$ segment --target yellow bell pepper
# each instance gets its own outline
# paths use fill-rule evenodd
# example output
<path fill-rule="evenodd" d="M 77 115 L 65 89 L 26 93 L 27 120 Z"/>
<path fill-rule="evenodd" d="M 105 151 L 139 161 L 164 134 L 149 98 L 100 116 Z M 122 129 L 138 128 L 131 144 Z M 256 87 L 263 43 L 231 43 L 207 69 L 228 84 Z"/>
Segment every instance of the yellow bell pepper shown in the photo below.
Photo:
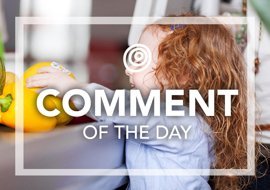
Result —
<path fill-rule="evenodd" d="M 24 109 L 23 107 L 24 113 L 24 131 L 29 132 L 43 132 L 51 130 L 57 125 L 57 119 L 54 117 L 47 117 L 41 114 L 38 110 L 36 105 L 36 101 L 38 96 L 38 94 L 33 91 L 29 90 L 28 88 L 24 88 Z M 10 83 L 5 86 L 4 89 L 3 93 L 0 97 L 1 112 L 0 113 L 0 123 L 12 128 L 15 128 L 15 121 L 16 101 L 18 101 L 17 97 L 15 97 L 15 83 Z M 52 109 L 55 107 L 55 103 L 48 99 L 46 99 L 45 103 L 45 107 L 48 109 Z"/>
<path fill-rule="evenodd" d="M 10 72 L 6 72 L 5 85 L 16 82 L 19 80 L 18 78 L 14 73 Z"/>
<path fill-rule="evenodd" d="M 57 121 L 57 125 L 65 125 L 71 121 L 72 117 L 65 113 L 64 108 L 63 110 L 61 98 L 52 96 L 48 96 L 48 98 L 54 102 L 56 106 L 56 107 L 60 112 L 61 113 L 57 116 L 56 117 Z M 43 67 L 52 66 L 54 66 L 52 62 L 39 62 L 28 68 L 24 73 L 24 84 L 25 84 L 27 79 L 32 76 L 38 73 L 38 70 Z M 35 91 L 35 92 L 41 89 L 37 88 L 32 88 L 29 90 Z M 69 75 L 70 77 L 75 79 L 75 76 L 72 74 L 74 73 L 69 73 Z M 60 67 L 62 67 L 61 64 Z M 72 105 L 71 105 L 71 106 L 75 107 Z"/>
<path fill-rule="evenodd" d="M 57 108 L 60 112 L 59 116 L 53 117 L 47 117 L 41 114 L 38 110 L 36 105 L 38 94 L 38 88 L 27 88 L 25 85 L 25 81 L 31 76 L 35 75 L 40 68 L 47 66 L 51 66 L 51 62 L 42 62 L 34 65 L 25 71 L 23 79 L 24 80 L 23 84 L 24 84 L 23 88 L 24 98 L 24 131 L 31 132 L 43 132 L 51 130 L 56 126 L 61 125 L 65 125 L 71 121 L 72 117 L 65 113 L 63 109 L 62 104 L 61 98 L 56 97 L 52 96 L 48 96 L 44 101 L 44 105 L 46 109 L 51 110 Z M 3 94 L 0 97 L 0 104 L 1 108 L 0 117 L 0 123 L 12 128 L 15 128 L 15 113 L 16 109 L 15 105 L 18 100 L 15 96 L 15 85 L 18 80 L 15 74 L 6 72 L 7 77 L 5 86 L 3 90 Z M 71 72 L 68 76 L 75 78 Z"/>

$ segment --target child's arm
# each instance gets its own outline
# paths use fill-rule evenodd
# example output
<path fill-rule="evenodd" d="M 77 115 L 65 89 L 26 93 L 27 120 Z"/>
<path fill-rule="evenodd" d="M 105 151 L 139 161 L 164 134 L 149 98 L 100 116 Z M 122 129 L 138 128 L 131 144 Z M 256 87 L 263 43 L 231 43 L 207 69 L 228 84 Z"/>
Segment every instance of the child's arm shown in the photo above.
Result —
<path fill-rule="evenodd" d="M 197 128 L 199 124 L 197 119 L 194 117 L 185 117 L 173 119 L 168 119 L 163 112 L 164 108 L 161 108 L 161 116 L 154 116 L 151 111 L 148 116 L 141 116 L 139 112 L 137 116 L 130 116 L 130 99 L 128 91 L 125 91 L 125 116 L 119 116 L 118 109 L 115 109 L 113 116 L 107 116 L 107 115 L 102 108 L 101 116 L 95 116 L 95 104 L 94 100 L 95 90 L 104 90 L 109 102 L 112 98 L 115 92 L 101 85 L 93 83 L 89 84 L 84 84 L 79 82 L 74 79 L 70 78 L 67 74 L 50 67 L 47 67 L 40 70 L 39 74 L 29 78 L 27 82 L 27 87 L 32 88 L 36 87 L 49 88 L 54 88 L 60 91 L 60 96 L 63 96 L 65 92 L 71 89 L 78 88 L 87 91 L 90 96 L 91 100 L 91 109 L 86 115 L 98 121 L 105 121 L 112 122 L 116 124 L 121 124 L 130 126 L 130 130 L 134 130 L 136 125 L 149 125 L 148 132 L 149 139 L 145 140 L 138 138 L 136 140 L 160 150 L 164 151 L 177 152 L 181 150 L 188 147 L 184 147 L 191 144 L 184 140 L 165 140 L 167 139 L 160 140 L 156 139 L 157 125 L 164 125 L 169 128 L 173 127 L 175 125 L 183 125 L 186 127 L 191 124 L 193 133 L 189 140 L 193 141 L 202 140 L 201 136 L 203 133 Z M 76 107 L 79 109 L 83 106 L 84 102 L 79 98 L 75 96 L 72 99 Z M 192 149 L 190 146 L 190 152 Z"/>
<path fill-rule="evenodd" d="M 101 85 L 93 83 L 87 84 L 82 83 L 68 76 L 68 74 L 52 67 L 43 67 L 37 72 L 39 73 L 27 79 L 26 86 L 29 88 L 37 88 L 35 87 L 44 88 L 52 88 L 56 89 L 60 92 L 59 96 L 62 97 L 68 90 L 73 89 L 82 89 L 88 92 L 90 96 L 91 100 L 91 108 L 87 115 L 92 118 L 98 121 L 108 121 L 116 123 L 135 125 L 140 123 L 133 117 L 129 116 L 130 108 L 129 98 L 129 94 L 126 90 L 125 95 L 125 108 L 126 116 L 119 116 L 117 107 L 114 112 L 113 116 L 109 117 L 104 111 L 105 110 L 101 108 L 102 112 L 100 117 L 95 116 L 95 90 L 104 90 L 105 93 L 109 101 L 111 100 L 114 95 L 114 91 L 111 90 Z M 79 110 L 83 105 L 84 102 L 79 98 L 75 96 L 71 99 Z M 148 117 L 144 117 L 144 121 L 141 123 L 147 123 Z M 120 101 L 124 101 L 121 98 Z M 103 106 L 102 104 L 98 106 Z"/>
<path fill-rule="evenodd" d="M 104 90 L 108 99 L 112 98 L 115 92 L 103 86 L 94 83 L 88 84 L 82 83 L 70 77 L 69 76 L 67 72 L 63 72 L 60 70 L 56 69 L 52 67 L 44 67 L 40 69 L 39 69 L 37 74 L 33 76 L 28 78 L 26 82 L 26 86 L 29 88 L 51 88 L 56 89 L 60 92 L 59 97 L 63 97 L 66 92 L 71 89 L 81 89 L 87 91 L 91 99 L 91 108 L 87 115 L 92 118 L 98 121 L 106 121 L 115 122 L 119 121 L 116 117 L 118 114 L 117 109 L 114 115 L 114 117 L 106 117 L 102 109 L 102 114 L 100 117 L 96 117 L 95 114 L 95 104 L 94 100 L 95 90 Z M 77 108 L 79 109 L 82 107 L 84 102 L 79 98 L 75 96 L 71 99 L 74 103 Z M 124 120 L 125 120 L 124 117 L 120 117 Z"/>
<path fill-rule="evenodd" d="M 125 116 L 120 116 L 117 108 L 112 116 L 107 116 L 104 110 L 99 117 L 95 116 L 95 104 L 94 100 L 95 90 L 104 90 L 110 103 L 110 101 L 114 95 L 114 91 L 111 90 L 99 84 L 92 83 L 84 86 L 84 90 L 86 90 L 90 96 L 92 101 L 91 109 L 87 115 L 99 121 L 107 121 L 112 122 L 116 125 L 124 125 L 128 126 L 131 133 L 129 139 L 137 141 L 144 144 L 152 147 L 161 151 L 165 151 L 177 154 L 181 152 L 191 153 L 197 151 L 198 147 L 200 147 L 200 144 L 208 144 L 208 137 L 210 140 L 210 130 L 208 125 L 202 120 L 196 117 L 166 117 L 164 111 L 165 113 L 165 105 L 161 104 L 161 116 L 154 116 L 153 112 L 149 112 L 148 116 L 142 116 L 140 112 L 138 112 L 137 116 L 130 116 L 130 109 L 135 109 L 130 107 L 130 96 L 129 91 L 125 91 Z M 175 137 L 176 132 L 174 132 L 174 136 L 170 139 L 166 138 L 164 139 L 157 139 L 157 125 L 163 125 L 169 130 L 168 137 L 174 126 L 178 126 L 182 125 L 186 131 L 189 127 L 189 131 L 187 134 L 187 139 L 185 139 L 184 132 L 180 130 L 181 135 L 181 139 Z M 132 131 L 134 131 L 139 128 L 140 125 L 147 125 L 148 134 L 143 136 L 149 137 L 148 139 L 144 139 L 140 138 L 139 131 L 136 139 Z M 84 105 L 81 99 L 75 97 L 73 101 L 78 108 L 82 108 L 80 107 Z M 127 128 L 123 128 L 122 133 L 128 132 Z M 160 133 L 161 137 L 164 131 L 161 128 Z M 206 151 L 205 154 L 207 154 L 206 149 L 201 151 Z M 183 109 L 187 109 L 185 106 Z"/>
<path fill-rule="evenodd" d="M 40 69 L 39 69 L 37 74 L 33 76 L 28 78 L 26 82 L 26 86 L 29 88 L 51 88 L 56 89 L 60 92 L 59 97 L 62 97 L 68 90 L 76 88 L 82 88 L 88 84 L 86 84 L 82 83 L 70 77 L 67 72 L 64 72 L 60 70 L 56 69 L 52 67 L 44 67 Z"/>

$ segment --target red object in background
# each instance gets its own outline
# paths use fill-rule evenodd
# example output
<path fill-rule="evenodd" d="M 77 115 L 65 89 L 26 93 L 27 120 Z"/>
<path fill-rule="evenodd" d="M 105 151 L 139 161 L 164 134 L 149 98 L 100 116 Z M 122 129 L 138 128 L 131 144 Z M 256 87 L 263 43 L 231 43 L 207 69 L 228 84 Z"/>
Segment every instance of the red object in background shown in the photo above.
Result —
<path fill-rule="evenodd" d="M 122 79 L 124 75 L 124 67 L 122 63 L 123 49 L 123 44 L 122 44 L 117 41 L 111 41 L 99 39 L 93 39 L 91 42 L 89 50 L 88 63 L 89 68 L 90 72 L 90 81 L 93 82 L 101 84 L 109 88 L 114 89 L 119 88 L 123 88 L 122 83 Z"/>
<path fill-rule="evenodd" d="M 80 124 L 92 122 L 96 121 L 91 118 L 87 116 L 83 116 L 81 117 L 73 118 L 71 122 L 70 121 L 69 125 Z"/>

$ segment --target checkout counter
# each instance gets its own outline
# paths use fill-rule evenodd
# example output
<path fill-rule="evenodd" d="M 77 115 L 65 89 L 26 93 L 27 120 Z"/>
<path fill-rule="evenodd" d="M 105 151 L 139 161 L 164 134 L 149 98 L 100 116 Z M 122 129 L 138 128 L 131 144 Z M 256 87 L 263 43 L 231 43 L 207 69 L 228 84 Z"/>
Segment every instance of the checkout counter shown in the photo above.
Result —
<path fill-rule="evenodd" d="M 125 169 L 124 160 L 124 140 L 117 139 L 117 130 L 110 126 L 107 134 L 101 140 L 97 139 L 88 140 L 83 135 L 83 129 L 88 124 L 80 124 L 63 127 L 59 127 L 50 132 L 44 133 L 24 133 L 24 168 L 29 169 Z M 0 126 L 0 189 L 7 190 L 36 190 L 34 189 L 43 190 L 89 190 L 95 190 L 99 189 L 106 190 L 116 189 L 128 182 L 128 178 L 125 176 L 15 176 L 15 131 L 4 126 Z M 97 126 L 101 125 L 101 123 L 91 123 L 92 125 Z"/>

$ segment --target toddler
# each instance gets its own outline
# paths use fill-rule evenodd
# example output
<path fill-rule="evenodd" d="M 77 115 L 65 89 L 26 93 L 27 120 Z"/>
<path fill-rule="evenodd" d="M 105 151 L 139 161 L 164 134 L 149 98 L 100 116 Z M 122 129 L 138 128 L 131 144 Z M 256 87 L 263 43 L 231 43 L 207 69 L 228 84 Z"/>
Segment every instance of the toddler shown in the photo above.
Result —
<path fill-rule="evenodd" d="M 160 89 L 162 94 L 168 89 L 182 89 L 186 91 L 182 97 L 185 106 L 179 106 L 174 109 L 188 110 L 189 95 L 187 90 L 198 89 L 204 100 L 208 103 L 208 89 L 239 89 L 239 95 L 232 98 L 232 115 L 228 117 L 224 115 L 224 97 L 215 96 L 215 116 L 211 117 L 205 115 L 200 106 L 196 107 L 197 116 L 168 117 L 162 112 L 160 117 L 153 116 L 152 111 L 147 117 L 139 116 L 134 117 L 128 116 L 120 117 L 116 114 L 112 117 L 108 117 L 104 114 L 98 118 L 94 114 L 94 104 L 92 103 L 88 116 L 100 121 L 108 121 L 118 124 L 125 124 L 131 126 L 142 124 L 147 124 L 149 128 L 150 139 L 146 140 L 136 139 L 131 136 L 126 141 L 126 169 L 214 169 L 247 168 L 246 151 L 246 83 L 245 66 L 240 52 L 231 33 L 225 25 L 164 25 L 154 24 L 146 27 L 140 37 L 139 43 L 148 47 L 152 54 L 152 61 L 146 69 L 140 72 L 133 72 L 125 70 L 132 88 L 140 90 L 141 94 L 146 98 L 152 89 Z M 130 176 L 129 189 L 175 189 L 188 190 L 199 189 L 206 190 L 211 188 L 208 182 L 208 176 L 182 176 Z M 85 89 L 92 97 L 96 89 L 104 89 L 108 98 L 113 96 L 113 91 L 98 84 L 83 84 L 69 77 L 64 73 L 52 67 L 45 67 L 40 69 L 38 74 L 28 79 L 27 84 L 29 88 L 38 87 L 58 89 L 62 95 L 70 89 L 75 88 Z M 171 127 L 175 125 L 192 126 L 188 139 L 169 139 L 159 140 L 150 134 L 156 133 L 156 128 L 159 124 Z M 214 189 L 240 189 L 239 177 L 227 177 L 215 176 L 213 180 Z M 74 97 L 73 101 L 76 107 L 80 108 L 82 103 Z M 165 110 L 165 104 L 161 99 L 161 110 Z M 129 97 L 124 104 L 129 107 Z M 173 97 L 179 100 L 180 97 Z"/>

